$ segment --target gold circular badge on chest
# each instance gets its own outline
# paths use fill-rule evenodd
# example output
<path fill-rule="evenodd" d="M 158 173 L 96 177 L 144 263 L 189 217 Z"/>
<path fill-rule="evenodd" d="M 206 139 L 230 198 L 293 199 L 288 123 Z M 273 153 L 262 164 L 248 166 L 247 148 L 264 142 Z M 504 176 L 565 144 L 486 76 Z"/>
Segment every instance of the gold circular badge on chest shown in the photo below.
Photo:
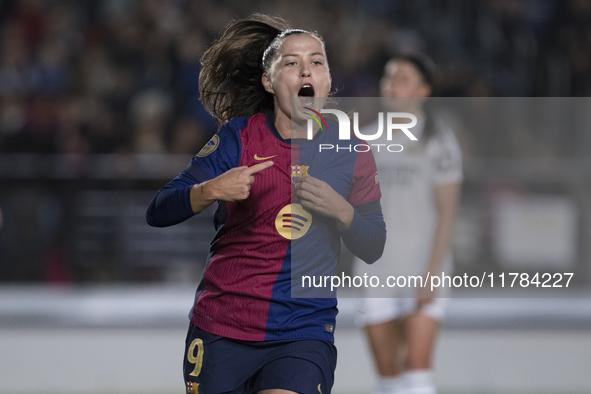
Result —
<path fill-rule="evenodd" d="M 280 235 L 287 239 L 293 240 L 301 237 L 306 234 L 310 227 L 312 222 L 312 215 L 308 212 L 299 204 L 289 204 L 281 209 L 276 218 L 275 224 L 276 228 Z"/>

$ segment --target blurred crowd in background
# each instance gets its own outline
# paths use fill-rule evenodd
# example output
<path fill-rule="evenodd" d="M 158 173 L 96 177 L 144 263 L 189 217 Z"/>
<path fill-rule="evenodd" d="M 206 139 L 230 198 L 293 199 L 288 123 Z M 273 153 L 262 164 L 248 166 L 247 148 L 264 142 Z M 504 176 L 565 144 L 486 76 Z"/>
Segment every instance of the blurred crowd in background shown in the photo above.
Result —
<path fill-rule="evenodd" d="M 231 19 L 246 17 L 254 12 L 284 16 L 297 27 L 316 30 L 325 38 L 336 95 L 351 97 L 376 96 L 379 78 L 386 59 L 393 53 L 418 50 L 428 53 L 440 67 L 438 96 L 589 96 L 591 92 L 591 0 L 380 0 L 372 1 L 348 0 L 256 1 L 222 0 L 0 0 L 0 152 L 77 153 L 195 153 L 216 130 L 215 124 L 200 103 L 198 90 L 199 58 L 207 46 L 220 34 Z"/>
<path fill-rule="evenodd" d="M 211 212 L 166 230 L 150 228 L 145 222 L 145 209 L 155 191 L 184 167 L 216 131 L 216 123 L 199 102 L 198 81 L 201 55 L 231 20 L 259 13 L 282 16 L 299 28 L 318 31 L 326 41 L 335 97 L 376 97 L 384 65 L 391 54 L 419 51 L 428 54 L 438 66 L 438 97 L 591 97 L 591 0 L 39 0 L 0 0 L 0 207 L 3 212 L 0 233 L 0 281 L 88 282 L 197 280 L 202 270 L 194 263 L 204 261 L 211 236 Z M 551 193 L 561 196 L 568 207 L 568 216 L 572 235 L 566 241 L 583 279 L 591 282 L 590 248 L 584 238 L 591 235 L 591 172 L 575 160 L 587 158 L 591 144 L 589 98 L 558 101 L 502 101 L 500 110 L 509 108 L 508 121 L 502 124 L 493 112 L 483 116 L 478 99 L 458 103 L 478 126 L 456 129 L 464 153 L 466 179 L 458 222 L 456 262 L 479 262 L 494 267 L 501 259 L 494 252 L 495 197 L 508 191 L 527 200 L 530 193 Z M 552 240 L 555 219 L 539 227 Z M 526 111 L 537 121 L 520 122 L 515 114 Z"/>

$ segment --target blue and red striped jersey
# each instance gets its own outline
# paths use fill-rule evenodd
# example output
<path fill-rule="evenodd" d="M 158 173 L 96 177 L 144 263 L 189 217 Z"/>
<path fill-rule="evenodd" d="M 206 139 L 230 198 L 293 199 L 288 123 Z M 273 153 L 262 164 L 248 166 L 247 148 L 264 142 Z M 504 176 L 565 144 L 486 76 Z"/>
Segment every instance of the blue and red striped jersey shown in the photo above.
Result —
<path fill-rule="evenodd" d="M 198 287 L 190 318 L 193 324 L 214 334 L 237 339 L 254 341 L 295 338 L 315 338 L 332 341 L 337 311 L 337 298 L 292 298 L 292 272 L 320 273 L 333 272 L 338 262 L 342 238 L 352 251 L 368 248 L 367 260 L 377 260 L 385 243 L 385 228 L 379 203 L 381 197 L 376 167 L 371 151 L 364 152 L 328 150 L 319 152 L 320 144 L 339 144 L 337 125 L 332 125 L 317 134 L 315 140 L 282 140 L 274 126 L 274 114 L 260 114 L 249 117 L 235 118 L 225 124 L 200 152 L 195 156 L 183 174 L 198 183 L 212 179 L 235 167 L 250 166 L 272 159 L 274 165 L 256 174 L 247 199 L 240 202 L 219 202 L 214 218 L 217 233 L 213 240 L 202 280 Z M 338 232 L 334 220 L 301 208 L 294 188 L 299 176 L 312 176 L 326 182 L 357 209 L 350 230 Z M 155 217 L 159 207 L 156 197 L 148 212 L 148 217 Z M 185 190 L 185 207 L 189 192 Z"/>

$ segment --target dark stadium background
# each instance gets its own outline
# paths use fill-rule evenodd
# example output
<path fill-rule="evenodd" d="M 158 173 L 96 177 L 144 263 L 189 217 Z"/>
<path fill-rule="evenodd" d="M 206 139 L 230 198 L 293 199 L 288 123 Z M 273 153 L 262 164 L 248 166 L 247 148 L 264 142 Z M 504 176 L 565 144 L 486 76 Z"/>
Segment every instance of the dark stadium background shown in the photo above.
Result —
<path fill-rule="evenodd" d="M 443 392 L 542 392 L 541 387 L 523 379 L 524 375 L 558 371 L 546 392 L 591 392 L 587 374 L 591 357 L 591 311 L 588 305 L 591 251 L 591 118 L 585 115 L 591 110 L 591 0 L 326 0 L 322 1 L 104 0 L 2 0 L 0 8 L 0 338 L 0 393 L 50 391 L 78 392 L 58 374 L 16 383 L 34 357 L 25 351 L 39 349 L 28 341 L 48 329 L 54 336 L 46 352 L 69 346 L 83 346 L 85 333 L 96 333 L 109 345 L 144 339 L 165 349 L 168 342 L 182 346 L 186 316 L 212 233 L 211 211 L 166 231 L 146 226 L 145 209 L 155 191 L 182 169 L 216 131 L 215 123 L 200 104 L 198 90 L 199 56 L 231 20 L 259 12 L 286 17 L 297 27 L 318 31 L 325 38 L 336 97 L 377 97 L 380 74 L 387 58 L 396 52 L 421 51 L 429 54 L 438 66 L 439 97 L 555 97 L 557 107 L 575 108 L 579 118 L 569 125 L 559 124 L 542 131 L 484 127 L 457 132 L 464 155 L 465 181 L 454 246 L 458 266 L 469 270 L 474 261 L 487 270 L 498 270 L 506 264 L 495 237 L 495 202 L 499 195 L 515 195 L 526 201 L 546 195 L 565 203 L 577 218 L 571 230 L 573 259 L 566 267 L 576 273 L 575 286 L 568 295 L 579 299 L 502 301 L 458 299 L 444 327 L 438 364 L 444 365 Z M 79 374 L 88 392 L 174 392 L 180 372 L 170 384 L 166 375 L 158 384 L 137 376 L 136 389 L 124 377 L 109 378 L 109 363 L 118 357 L 102 357 L 106 377 L 90 384 L 83 371 Z M 363 339 L 350 323 L 354 305 L 345 300 L 341 308 L 347 341 L 341 348 L 363 353 Z M 501 361 L 477 368 L 449 355 L 457 350 L 458 354 Z M 521 356 L 525 364 L 508 367 L 503 363 Z M 77 354 L 74 350 L 61 361 L 70 366 Z M 370 392 L 353 386 L 348 391 L 341 385 L 338 392 Z M 575 352 L 568 363 L 564 352 Z"/>

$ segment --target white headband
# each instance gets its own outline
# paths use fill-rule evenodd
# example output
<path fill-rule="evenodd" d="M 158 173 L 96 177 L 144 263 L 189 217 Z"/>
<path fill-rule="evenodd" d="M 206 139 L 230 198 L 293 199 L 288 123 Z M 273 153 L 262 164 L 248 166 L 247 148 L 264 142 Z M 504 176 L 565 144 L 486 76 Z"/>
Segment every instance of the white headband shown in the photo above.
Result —
<path fill-rule="evenodd" d="M 263 54 L 262 61 L 263 67 L 265 67 L 265 63 L 270 53 L 277 50 L 281 44 L 282 39 L 289 35 L 294 34 L 313 34 L 308 31 L 300 29 L 288 29 L 282 31 L 277 35 L 266 49 Z"/>

